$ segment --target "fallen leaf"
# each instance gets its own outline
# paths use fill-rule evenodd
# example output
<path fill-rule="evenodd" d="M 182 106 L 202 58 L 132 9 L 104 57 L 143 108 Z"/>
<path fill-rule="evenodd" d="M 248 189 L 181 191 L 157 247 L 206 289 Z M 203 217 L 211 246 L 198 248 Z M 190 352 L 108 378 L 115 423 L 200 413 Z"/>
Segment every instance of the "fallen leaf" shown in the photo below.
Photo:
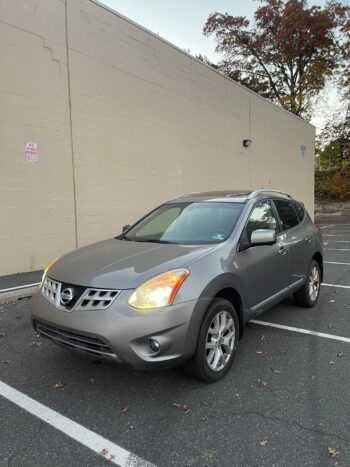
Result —
<path fill-rule="evenodd" d="M 335 324 L 328 324 L 328 327 L 333 328 L 331 327 L 335 327 Z"/>
<path fill-rule="evenodd" d="M 281 371 L 277 369 L 273 368 L 275 367 L 270 367 L 270 369 L 272 372 L 278 374 L 276 373 L 281 373 Z"/>
<path fill-rule="evenodd" d="M 1 362 L 4 364 L 9 364 L 10 362 L 10 360 L 5 360 Z"/>
<path fill-rule="evenodd" d="M 336 363 L 334 361 L 330 361 L 329 364 L 331 366 L 332 366 Z"/>
<path fill-rule="evenodd" d="M 58 389 L 62 389 L 65 385 L 65 383 L 64 383 L 58 382 L 60 383 L 55 383 L 54 388 Z"/>
<path fill-rule="evenodd" d="M 340 352 L 336 354 L 336 357 L 341 358 L 345 355 L 344 354 L 343 352 Z"/>
<path fill-rule="evenodd" d="M 266 440 L 262 440 L 264 441 L 259 441 L 259 443 L 260 445 L 265 447 L 266 445 L 267 447 L 268 441 Z"/>
<path fill-rule="evenodd" d="M 209 405 L 208 401 L 204 400 L 202 400 L 203 407 L 204 406 L 209 406 Z"/>
<path fill-rule="evenodd" d="M 208 422 L 208 418 L 209 417 L 205 416 L 201 418 L 201 421 Z"/>
<path fill-rule="evenodd" d="M 205 450 L 200 453 L 202 459 L 205 460 L 210 460 L 214 458 L 215 456 L 215 452 L 210 451 L 206 450 Z"/>
<path fill-rule="evenodd" d="M 121 412 L 125 413 L 126 412 L 129 410 L 129 406 L 130 405 L 126 404 L 122 407 Z"/>
<path fill-rule="evenodd" d="M 107 461 L 111 461 L 112 460 L 116 457 L 115 456 L 109 453 L 107 449 L 102 449 L 101 454 Z"/>
<path fill-rule="evenodd" d="M 40 347 L 42 344 L 42 342 L 33 341 L 30 345 L 33 347 Z"/>
<path fill-rule="evenodd" d="M 260 338 L 261 341 L 265 341 L 269 338 L 265 335 L 262 335 Z"/>
<path fill-rule="evenodd" d="M 329 304 L 334 303 L 335 303 L 335 300 L 331 299 L 331 301 L 330 299 L 328 303 L 331 303 Z"/>
<path fill-rule="evenodd" d="M 191 413 L 192 411 L 192 409 L 191 409 L 184 404 L 178 403 L 173 403 L 174 406 L 186 414 Z"/>
<path fill-rule="evenodd" d="M 7 334 L 3 331 L 0 332 L 0 337 L 5 337 L 6 335 Z"/>
<path fill-rule="evenodd" d="M 12 299 L 7 301 L 3 304 L 7 305 L 10 304 L 15 304 L 17 303 L 17 299 Z"/>
<path fill-rule="evenodd" d="M 327 452 L 328 457 L 334 459 L 336 459 L 338 456 L 339 452 L 337 451 L 333 448 L 328 447 Z"/>
<path fill-rule="evenodd" d="M 94 384 L 95 380 L 94 378 L 90 378 L 89 380 L 92 384 L 93 382 Z"/>
<path fill-rule="evenodd" d="M 260 356 L 263 355 L 263 351 L 256 351 L 256 353 L 255 351 L 256 355 Z"/>
<path fill-rule="evenodd" d="M 268 382 L 258 379 L 258 384 L 259 382 L 260 387 L 266 387 L 268 384 Z"/>

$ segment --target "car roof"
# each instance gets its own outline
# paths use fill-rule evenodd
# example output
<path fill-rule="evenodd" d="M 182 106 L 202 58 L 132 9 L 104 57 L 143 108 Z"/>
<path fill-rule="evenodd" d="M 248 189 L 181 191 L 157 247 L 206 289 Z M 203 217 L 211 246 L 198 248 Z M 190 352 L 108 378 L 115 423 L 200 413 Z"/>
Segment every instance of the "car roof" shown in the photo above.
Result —
<path fill-rule="evenodd" d="M 219 191 L 197 192 L 183 194 L 169 201 L 169 203 L 194 202 L 230 202 L 245 203 L 249 200 L 255 198 L 267 198 L 272 196 L 274 197 L 292 199 L 291 195 L 277 190 L 267 189 L 260 189 L 258 190 L 223 190 Z"/>

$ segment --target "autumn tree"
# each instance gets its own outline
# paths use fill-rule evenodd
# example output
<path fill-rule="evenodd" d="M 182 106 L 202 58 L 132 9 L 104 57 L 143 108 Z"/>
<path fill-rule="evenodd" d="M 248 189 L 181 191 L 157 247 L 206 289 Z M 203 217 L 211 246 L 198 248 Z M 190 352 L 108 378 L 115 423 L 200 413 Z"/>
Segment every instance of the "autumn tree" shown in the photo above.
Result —
<path fill-rule="evenodd" d="M 253 22 L 242 16 L 232 16 L 227 13 L 214 13 L 210 15 L 204 27 L 204 35 L 215 35 L 217 43 L 216 51 L 224 54 L 224 59 L 219 65 L 220 70 L 254 90 L 270 98 L 295 114 L 305 116 L 310 108 L 310 102 L 324 87 L 327 79 L 346 62 L 346 36 L 349 24 L 345 19 L 349 13 L 350 8 L 334 1 L 327 3 L 324 8 L 317 6 L 308 6 L 307 0 L 259 0 L 261 4 L 255 12 Z"/>
<path fill-rule="evenodd" d="M 339 53 L 340 58 L 339 63 L 339 70 L 338 83 L 342 91 L 343 96 L 347 101 L 349 110 L 350 92 L 350 7 L 338 6 L 337 4 L 333 6 L 335 13 L 339 19 L 339 24 L 340 34 L 338 35 Z"/>
<path fill-rule="evenodd" d="M 334 168 L 343 169 L 350 166 L 350 103 L 348 102 L 345 109 L 345 112 L 340 112 L 338 116 L 334 116 L 325 126 L 317 138 L 317 145 L 316 149 L 318 164 L 320 169 L 325 169 Z"/>

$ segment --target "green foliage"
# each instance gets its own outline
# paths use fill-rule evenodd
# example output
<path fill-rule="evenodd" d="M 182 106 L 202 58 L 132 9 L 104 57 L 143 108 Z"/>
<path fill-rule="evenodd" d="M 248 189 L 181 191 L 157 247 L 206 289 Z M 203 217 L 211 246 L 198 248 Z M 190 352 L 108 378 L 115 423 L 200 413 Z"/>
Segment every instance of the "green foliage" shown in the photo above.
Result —
<path fill-rule="evenodd" d="M 321 170 L 325 170 L 337 167 L 340 168 L 345 167 L 350 164 L 350 101 L 347 105 L 347 112 L 342 116 L 336 117 L 327 124 L 317 139 L 316 150 L 316 155 L 317 167 Z"/>
<path fill-rule="evenodd" d="M 315 176 L 315 197 L 317 201 L 350 201 L 350 166 L 345 166 L 347 167 L 334 169 L 323 171 L 316 171 Z"/>
<path fill-rule="evenodd" d="M 340 145 L 338 141 L 332 141 L 322 148 L 318 147 L 316 150 L 316 156 L 317 166 L 319 170 L 328 170 L 339 167 L 339 161 Z"/>

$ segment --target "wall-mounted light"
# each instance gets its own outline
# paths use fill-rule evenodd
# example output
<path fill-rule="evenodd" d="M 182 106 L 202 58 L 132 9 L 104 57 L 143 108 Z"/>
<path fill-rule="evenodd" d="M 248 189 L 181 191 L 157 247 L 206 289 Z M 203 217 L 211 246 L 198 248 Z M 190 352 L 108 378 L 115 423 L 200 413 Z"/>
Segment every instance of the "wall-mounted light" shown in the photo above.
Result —
<path fill-rule="evenodd" d="M 252 144 L 252 140 L 248 139 L 244 139 L 243 142 L 243 146 L 246 147 L 250 147 Z"/>

